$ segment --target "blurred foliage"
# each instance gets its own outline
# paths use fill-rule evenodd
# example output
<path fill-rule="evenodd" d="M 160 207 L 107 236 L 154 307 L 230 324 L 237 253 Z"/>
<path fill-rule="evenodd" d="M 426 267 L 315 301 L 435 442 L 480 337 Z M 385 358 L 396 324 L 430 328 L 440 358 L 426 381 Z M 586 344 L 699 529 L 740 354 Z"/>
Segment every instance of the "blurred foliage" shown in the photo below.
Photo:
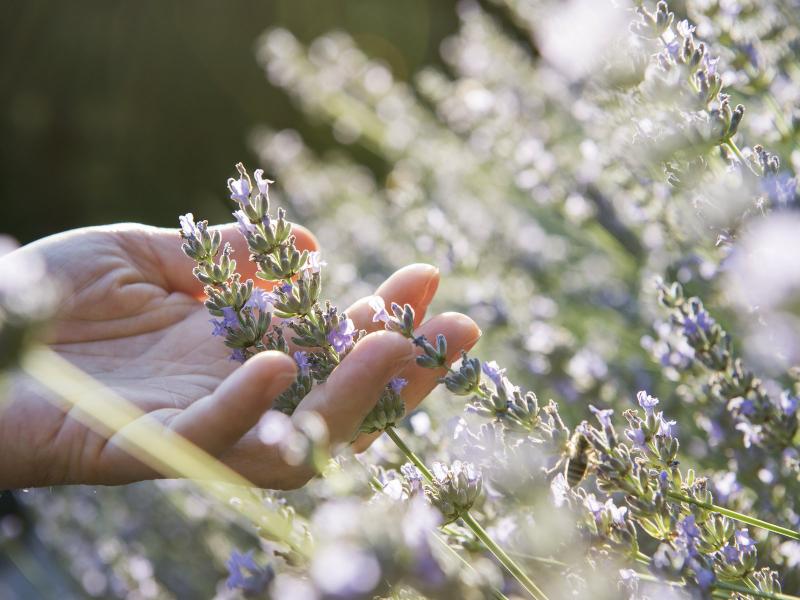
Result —
<path fill-rule="evenodd" d="M 79 5 L 35 0 L 0 5 L 0 198 L 0 229 L 24 241 L 76 227 L 123 220 L 173 227 L 176 214 L 195 209 L 215 221 L 230 219 L 223 183 L 236 160 L 254 160 L 246 138 L 253 125 L 260 123 L 299 129 L 314 148 L 328 148 L 334 143 L 327 129 L 301 116 L 281 93 L 270 86 L 253 56 L 256 38 L 268 27 L 285 26 L 307 41 L 334 28 L 348 31 L 370 54 L 385 61 L 398 78 L 408 77 L 422 65 L 437 61 L 439 41 L 457 27 L 452 1 L 408 0 L 399 11 L 389 0 L 294 0 L 176 3 L 87 0 Z M 380 165 L 376 158 L 364 154 L 367 164 Z"/>

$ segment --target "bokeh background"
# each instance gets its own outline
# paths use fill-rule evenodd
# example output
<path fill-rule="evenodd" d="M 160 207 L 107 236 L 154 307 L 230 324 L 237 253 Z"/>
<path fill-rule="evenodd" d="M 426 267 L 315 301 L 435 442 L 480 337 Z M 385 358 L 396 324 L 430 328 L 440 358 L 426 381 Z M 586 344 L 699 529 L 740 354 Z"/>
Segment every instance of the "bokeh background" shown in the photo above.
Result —
<path fill-rule="evenodd" d="M 656 39 L 629 33 L 635 14 L 617 0 L 404 0 L 134 3 L 98 0 L 77 5 L 37 2 L 0 7 L 0 229 L 25 242 L 73 227 L 129 220 L 177 228 L 177 215 L 190 211 L 215 223 L 232 220 L 225 183 L 239 159 L 276 180 L 271 199 L 318 234 L 327 261 L 324 292 L 341 306 L 372 291 L 387 274 L 407 262 L 430 261 L 443 270 L 434 311 L 460 310 L 475 318 L 485 333 L 474 354 L 505 366 L 512 381 L 537 393 L 542 404 L 556 398 L 569 426 L 588 418 L 588 404 L 624 412 L 643 388 L 661 398 L 664 411 L 679 422 L 683 466 L 707 475 L 716 497 L 731 507 L 800 528 L 800 482 L 787 463 L 778 484 L 764 485 L 759 464 L 773 458 L 743 447 L 741 436 L 720 434 L 735 423 L 709 385 L 713 374 L 698 365 L 683 328 L 657 302 L 656 276 L 683 284 L 731 334 L 748 367 L 764 377 L 774 399 L 786 389 L 800 395 L 800 377 L 788 368 L 800 363 L 799 279 L 793 261 L 742 261 L 742 256 L 796 256 L 800 122 L 800 24 L 796 1 L 677 0 L 669 4 L 678 19 L 689 18 L 718 59 L 702 67 L 720 72 L 732 103 L 748 107 L 735 138 L 746 154 L 759 143 L 780 157 L 780 171 L 761 178 L 723 152 L 711 112 Z M 183 482 L 146 482 L 120 488 L 64 487 L 5 496 L 6 512 L 27 515 L 34 528 L 0 518 L 0 599 L 7 581 L 47 586 L 47 591 L 22 588 L 21 597 L 189 598 L 231 595 L 224 589 L 225 561 L 233 548 L 254 548 L 259 543 Z M 520 503 L 485 510 L 491 526 L 514 532 L 509 546 L 522 554 L 549 556 L 564 533 L 546 516 L 542 519 L 527 494 L 547 495 L 547 488 L 520 478 Z M 465 457 L 453 439 L 464 402 L 439 392 L 400 427 L 422 457 Z M 759 554 L 787 573 L 787 589 L 799 588 L 800 543 L 761 538 Z M 332 495 L 324 479 L 283 498 L 305 517 Z M 404 461 L 381 437 L 365 457 L 366 464 L 396 468 Z M 487 472 L 503 471 L 489 453 L 472 458 L 490 462 Z M 744 252 L 730 258 L 734 238 L 742 234 Z M 550 533 L 532 527 L 534 520 L 556 528 Z M 744 291 L 769 293 L 768 304 Z M 606 598 L 620 597 L 614 582 Z"/>
<path fill-rule="evenodd" d="M 177 215 L 192 210 L 216 223 L 231 218 L 224 183 L 238 159 L 251 164 L 255 159 L 247 138 L 255 125 L 297 129 L 311 147 L 322 151 L 337 145 L 329 128 L 303 118 L 283 93 L 271 86 L 254 56 L 257 39 L 267 28 L 286 27 L 305 43 L 330 30 L 346 30 L 367 53 L 386 62 L 398 80 L 408 78 L 424 64 L 439 64 L 439 42 L 458 28 L 453 0 L 407 0 L 399 7 L 389 0 L 296 0 L 172 3 L 92 0 L 78 4 L 36 0 L 28 2 L 4 2 L 0 7 L 0 229 L 25 243 L 48 234 L 80 226 L 125 221 L 173 227 Z M 380 173 L 381 160 L 363 151 L 357 158 Z"/>

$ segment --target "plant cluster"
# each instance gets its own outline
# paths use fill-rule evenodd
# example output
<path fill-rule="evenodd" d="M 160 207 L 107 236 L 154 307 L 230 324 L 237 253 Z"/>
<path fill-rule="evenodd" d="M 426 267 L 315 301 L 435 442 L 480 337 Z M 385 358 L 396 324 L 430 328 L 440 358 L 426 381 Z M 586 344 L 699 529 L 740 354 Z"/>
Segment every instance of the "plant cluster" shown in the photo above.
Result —
<path fill-rule="evenodd" d="M 305 46 L 286 30 L 273 30 L 260 40 L 258 56 L 271 82 L 285 89 L 310 119 L 329 124 L 341 152 L 317 156 L 294 131 L 258 130 L 252 144 L 281 189 L 241 167 L 227 186 L 260 283 L 241 280 L 233 253 L 204 221 L 181 217 L 182 250 L 195 262 L 195 275 L 206 287 L 211 331 L 239 362 L 265 349 L 290 353 L 298 365 L 298 378 L 263 419 L 261 437 L 321 472 L 302 492 L 264 492 L 264 503 L 278 507 L 313 539 L 311 554 L 297 557 L 274 539 L 240 537 L 210 507 L 189 509 L 192 496 L 173 485 L 164 486 L 192 525 L 204 531 L 219 566 L 229 558 L 229 587 L 249 595 L 280 598 L 561 597 L 591 594 L 599 598 L 793 598 L 800 593 L 800 532 L 798 426 L 800 331 L 795 315 L 798 280 L 787 257 L 796 253 L 800 119 L 800 21 L 790 2 L 735 1 L 635 2 L 631 9 L 613 3 L 496 0 L 458 4 L 459 30 L 442 44 L 442 63 L 401 82 L 383 62 L 367 57 L 345 33 L 331 33 Z M 477 352 L 448 365 L 448 340 L 419 337 L 412 308 L 372 298 L 373 319 L 415 343 L 418 367 L 438 370 L 441 386 L 422 409 L 406 416 L 403 379 L 388 384 L 358 433 L 385 433 L 359 458 L 345 450 L 331 461 L 315 429 L 289 418 L 302 399 L 325 380 L 364 335 L 321 292 L 351 299 L 370 293 L 373 280 L 416 259 L 436 263 L 445 273 L 440 303 L 471 314 L 486 331 Z M 295 246 L 288 214 L 317 231 L 331 265 Z M 28 503 L 45 513 L 49 499 L 32 493 Z M 63 501 L 79 507 L 88 502 L 75 492 Z M 271 211 L 268 191 L 288 210 Z"/>

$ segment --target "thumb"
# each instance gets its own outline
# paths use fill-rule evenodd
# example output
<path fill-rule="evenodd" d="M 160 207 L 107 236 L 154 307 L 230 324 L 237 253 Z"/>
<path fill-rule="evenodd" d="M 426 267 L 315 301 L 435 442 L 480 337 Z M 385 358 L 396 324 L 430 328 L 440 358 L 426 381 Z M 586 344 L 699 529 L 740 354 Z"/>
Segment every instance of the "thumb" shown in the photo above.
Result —
<path fill-rule="evenodd" d="M 170 425 L 173 430 L 212 455 L 219 455 L 232 446 L 244 435 L 257 424 L 262 415 L 272 406 L 273 400 L 296 379 L 296 365 L 292 358 L 280 352 L 270 351 L 255 355 L 223 381 L 214 393 L 197 401 L 172 420 Z"/>

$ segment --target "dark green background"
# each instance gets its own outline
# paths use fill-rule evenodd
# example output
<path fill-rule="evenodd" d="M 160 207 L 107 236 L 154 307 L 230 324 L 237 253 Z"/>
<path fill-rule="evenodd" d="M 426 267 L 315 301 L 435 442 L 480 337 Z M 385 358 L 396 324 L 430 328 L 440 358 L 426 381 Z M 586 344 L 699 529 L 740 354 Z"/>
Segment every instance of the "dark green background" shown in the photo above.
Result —
<path fill-rule="evenodd" d="M 348 31 L 368 54 L 385 60 L 398 78 L 408 78 L 425 63 L 438 62 L 439 43 L 458 26 L 453 0 L 308 0 L 175 2 L 103 0 L 64 2 L 33 0 L 1 3 L 0 17 L 0 230 L 27 242 L 47 234 L 79 226 L 128 220 L 174 227 L 177 215 L 191 210 L 217 221 L 229 218 L 224 183 L 238 159 L 253 164 L 254 158 L 246 138 L 256 124 L 299 129 L 312 146 L 321 150 L 335 144 L 325 127 L 306 122 L 281 92 L 270 85 L 254 57 L 255 41 L 266 28 L 284 26 L 305 42 L 334 28 Z"/>

